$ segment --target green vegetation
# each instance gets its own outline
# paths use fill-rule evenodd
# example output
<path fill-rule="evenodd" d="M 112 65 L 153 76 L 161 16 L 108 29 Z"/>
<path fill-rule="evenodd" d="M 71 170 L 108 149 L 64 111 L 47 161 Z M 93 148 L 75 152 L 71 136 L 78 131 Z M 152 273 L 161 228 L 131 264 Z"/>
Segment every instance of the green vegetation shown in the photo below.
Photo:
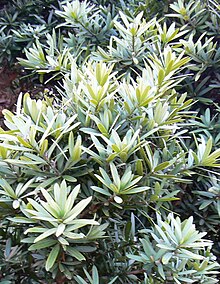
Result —
<path fill-rule="evenodd" d="M 2 20 L 0 27 L 2 39 L 6 33 L 11 42 L 1 54 L 1 62 L 7 62 L 13 68 L 16 56 L 34 83 L 38 77 L 42 85 L 48 83 L 51 88 L 37 94 L 21 93 L 18 97 L 15 112 L 3 110 L 6 129 L 0 131 L 0 283 L 69 283 L 90 284 L 109 283 L 176 284 L 195 283 L 207 284 L 218 283 L 219 278 L 220 242 L 219 236 L 220 224 L 220 147 L 220 109 L 219 104 L 220 72 L 220 47 L 219 43 L 220 7 L 216 0 L 198 1 L 179 0 L 171 3 L 164 1 L 75 1 L 43 1 L 30 1 L 22 0 L 8 6 L 8 22 L 14 14 L 17 30 Z M 19 13 L 24 4 L 28 6 L 31 12 Z M 40 22 L 34 32 L 35 21 Z M 20 21 L 27 27 L 20 25 Z"/>

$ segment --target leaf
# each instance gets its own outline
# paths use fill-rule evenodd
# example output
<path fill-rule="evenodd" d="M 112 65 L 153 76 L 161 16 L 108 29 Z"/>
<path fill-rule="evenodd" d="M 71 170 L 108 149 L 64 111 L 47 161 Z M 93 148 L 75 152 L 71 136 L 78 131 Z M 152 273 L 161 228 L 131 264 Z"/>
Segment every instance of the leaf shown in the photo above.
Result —
<path fill-rule="evenodd" d="M 169 253 L 169 252 L 165 254 L 164 255 L 162 258 L 162 262 L 164 265 L 168 264 L 173 255 L 173 253 Z"/>
<path fill-rule="evenodd" d="M 66 203 L 65 201 L 65 206 L 64 210 L 65 210 L 64 218 L 66 218 L 66 216 L 69 212 L 73 206 L 73 205 L 78 194 L 80 190 L 80 185 L 76 185 L 78 186 L 74 186 L 76 187 L 72 189 L 72 191 L 67 198 Z"/>
<path fill-rule="evenodd" d="M 45 239 L 43 240 L 42 240 L 39 242 L 35 244 L 33 244 L 27 249 L 30 250 L 39 250 L 45 248 L 54 246 L 57 242 L 56 240 L 50 239 Z"/>
<path fill-rule="evenodd" d="M 161 277 L 165 280 L 166 278 L 163 268 L 163 266 L 160 262 L 158 265 L 158 271 Z"/>
<path fill-rule="evenodd" d="M 91 201 L 92 200 L 92 196 L 87 198 L 83 200 L 82 200 L 75 206 L 74 207 L 67 215 L 65 221 L 64 219 L 63 223 L 67 224 L 77 217 Z"/>
<path fill-rule="evenodd" d="M 6 194 L 10 197 L 16 199 L 17 197 L 13 189 L 8 182 L 4 179 L 0 179 L 0 186 L 4 189 Z"/>
<path fill-rule="evenodd" d="M 157 244 L 158 247 L 163 249 L 166 250 L 171 251 L 169 250 L 174 251 L 175 251 L 176 248 L 174 247 L 170 244 L 171 245 L 163 244 Z"/>
<path fill-rule="evenodd" d="M 154 248 L 153 250 L 152 244 L 149 240 L 148 237 L 145 237 L 145 239 L 142 239 L 140 240 L 143 246 L 144 251 L 147 256 L 148 254 L 153 256 L 155 253 Z"/>
<path fill-rule="evenodd" d="M 54 228 L 46 230 L 46 232 L 45 232 L 37 237 L 36 239 L 35 237 L 34 243 L 36 243 L 46 238 L 51 235 L 55 234 L 57 230 L 57 228 Z M 29 231 L 30 233 L 30 230 Z"/>
<path fill-rule="evenodd" d="M 118 276 L 117 276 L 113 278 L 108 284 L 113 284 L 118 278 Z"/>
<path fill-rule="evenodd" d="M 18 185 L 15 191 L 17 196 L 19 196 L 23 195 L 23 194 L 30 186 L 33 182 L 34 182 L 35 178 L 30 179 L 27 183 L 23 184 L 19 189 L 18 187 Z"/>
<path fill-rule="evenodd" d="M 77 281 L 78 284 L 87 284 L 89 283 L 85 281 L 81 276 L 78 275 L 73 278 Z"/>
<path fill-rule="evenodd" d="M 63 180 L 60 185 L 61 186 L 59 186 L 55 184 L 54 189 L 54 193 L 56 200 L 56 201 L 58 205 L 61 210 L 62 213 L 65 212 L 65 207 L 67 200 L 67 185 L 65 180 Z"/>
<path fill-rule="evenodd" d="M 141 192 L 143 192 L 151 188 L 147 187 L 148 186 L 142 186 L 144 187 L 139 187 L 128 189 L 121 191 L 120 190 L 120 194 L 135 194 Z"/>
<path fill-rule="evenodd" d="M 48 210 L 53 216 L 55 211 L 55 217 L 57 217 L 60 210 L 60 208 L 58 204 L 56 203 L 52 197 L 48 192 L 48 191 L 43 188 L 42 187 L 41 192 L 43 196 L 46 200 L 46 202 L 42 201 L 41 202 L 41 203 L 46 210 L 47 208 L 47 212 Z"/>
<path fill-rule="evenodd" d="M 18 209 L 20 205 L 20 201 L 18 200 L 14 200 L 12 204 L 12 205 L 14 209 Z"/>
<path fill-rule="evenodd" d="M 122 198 L 118 196 L 114 196 L 114 201 L 119 204 L 123 203 L 123 199 Z"/>
<path fill-rule="evenodd" d="M 52 216 L 47 212 L 49 211 L 45 210 L 43 206 L 42 206 L 34 200 L 29 198 L 28 197 L 28 202 L 38 211 L 31 210 L 31 214 L 34 215 L 38 215 L 39 217 L 39 215 L 43 216 L 44 215 L 45 217 L 52 218 Z M 29 209 L 25 209 L 25 211 L 30 212 L 30 210 Z"/>
<path fill-rule="evenodd" d="M 116 166 L 112 163 L 110 163 L 110 167 L 112 175 L 115 185 L 119 188 L 120 188 L 120 175 L 119 177 L 118 172 Z"/>
<path fill-rule="evenodd" d="M 7 218 L 11 221 L 17 223 L 22 223 L 20 224 L 24 223 L 25 225 L 25 223 L 29 224 L 33 224 L 34 221 L 24 217 L 15 217 L 13 218 Z"/>
<path fill-rule="evenodd" d="M 188 250 L 180 248 L 182 249 L 178 250 L 180 251 L 179 256 L 179 257 L 192 259 L 193 260 L 203 260 L 205 257 L 201 255 L 197 254 L 199 253 L 194 253 Z"/>
<path fill-rule="evenodd" d="M 56 233 L 56 237 L 58 237 L 63 234 L 64 231 L 66 227 L 66 225 L 62 223 L 58 225 L 60 226 L 57 227 Z"/>
<path fill-rule="evenodd" d="M 55 246 L 54 246 L 49 255 L 47 259 L 45 267 L 46 271 L 49 271 L 53 266 L 57 259 L 57 257 L 59 253 L 60 249 L 60 245 L 58 244 Z"/>
<path fill-rule="evenodd" d="M 210 137 L 206 145 L 205 150 L 203 154 L 202 161 L 201 162 L 205 161 L 208 157 L 211 151 L 212 147 L 212 137 Z"/>
<path fill-rule="evenodd" d="M 170 162 L 166 161 L 168 162 L 164 162 L 158 165 L 154 168 L 154 172 L 160 171 L 165 169 L 166 168 L 170 165 Z"/>
<path fill-rule="evenodd" d="M 81 136 L 78 136 L 75 144 L 71 152 L 71 157 L 72 161 L 76 162 L 77 161 L 80 159 L 81 153 L 81 148 L 82 140 Z"/>
<path fill-rule="evenodd" d="M 93 281 L 95 284 L 99 284 L 99 276 L 98 271 L 95 265 L 93 265 L 92 270 L 92 275 Z"/>
<path fill-rule="evenodd" d="M 67 181 L 72 183 L 77 182 L 77 179 L 75 177 L 68 175 L 64 175 L 62 176 L 64 180 L 65 179 Z"/>
<path fill-rule="evenodd" d="M 67 251 L 69 254 L 70 255 L 80 261 L 86 260 L 82 253 L 81 253 L 76 249 L 72 247 L 68 247 L 67 250 Z"/>
<path fill-rule="evenodd" d="M 58 115 L 58 111 L 56 114 L 55 113 L 52 119 L 49 123 L 49 124 L 44 132 L 44 133 L 39 142 L 40 147 L 41 147 L 43 142 L 45 141 L 46 137 L 50 135 L 50 131 L 52 130 L 52 127 Z"/>
<path fill-rule="evenodd" d="M 91 188 L 95 191 L 110 197 L 112 196 L 108 191 L 102 188 L 95 186 L 91 186 Z"/>
<path fill-rule="evenodd" d="M 0 147 L 1 146 L 5 148 L 10 150 L 14 150 L 22 152 L 24 151 L 25 152 L 30 152 L 35 150 L 29 148 L 15 145 L 13 145 L 5 143 L 0 143 Z M 12 160 L 8 159 L 9 162 Z"/>
<path fill-rule="evenodd" d="M 65 231 L 66 232 L 70 232 L 74 230 L 76 230 L 82 227 L 92 225 L 99 225 L 99 222 L 98 222 L 93 219 L 76 219 L 69 223 L 70 226 L 67 227 Z"/>
<path fill-rule="evenodd" d="M 65 231 L 64 231 L 63 235 L 67 237 L 68 238 L 72 239 L 73 240 L 80 240 L 86 237 L 85 236 L 83 233 L 76 233 L 68 232 L 67 230 Z"/>

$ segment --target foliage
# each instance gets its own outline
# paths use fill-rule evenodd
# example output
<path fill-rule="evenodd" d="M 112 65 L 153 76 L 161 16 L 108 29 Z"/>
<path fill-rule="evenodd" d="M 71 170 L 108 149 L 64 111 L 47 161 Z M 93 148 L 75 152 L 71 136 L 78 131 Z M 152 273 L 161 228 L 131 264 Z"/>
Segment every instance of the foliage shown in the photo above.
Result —
<path fill-rule="evenodd" d="M 21 53 L 25 47 L 30 47 L 34 43 L 36 39 L 44 39 L 45 35 L 49 32 L 57 25 L 57 21 L 54 13 L 55 9 L 59 7 L 59 1 L 49 0 L 44 1 L 40 0 L 33 1 L 31 0 L 12 0 L 5 3 L 0 11 L 0 64 L 7 64 L 11 65 L 15 63 L 17 56 L 21 54 Z"/>
<path fill-rule="evenodd" d="M 215 29 L 219 26 L 219 13 L 212 8 L 215 2 L 204 2 L 200 1 L 193 5 L 193 1 L 188 1 L 181 0 L 170 5 L 170 9 L 177 13 L 167 14 L 165 20 L 157 20 L 154 18 L 147 21 L 144 6 L 130 3 L 125 10 L 125 5 L 120 2 L 122 6 L 119 12 L 120 17 L 115 16 L 116 8 L 112 12 L 107 9 L 105 13 L 94 4 L 90 6 L 86 1 L 81 4 L 78 0 L 63 6 L 63 11 L 57 10 L 55 13 L 66 21 L 58 27 L 65 27 L 69 30 L 68 36 L 64 33 L 62 40 L 53 33 L 53 35 L 47 35 L 46 48 L 44 40 L 43 44 L 39 42 L 26 52 L 27 59 L 20 59 L 20 64 L 41 74 L 41 81 L 43 74 L 53 73 L 60 78 L 60 75 L 70 71 L 70 67 L 73 56 L 79 64 L 83 63 L 86 57 L 92 53 L 92 58 L 96 60 L 103 60 L 106 62 L 116 63 L 115 67 L 122 72 L 128 73 L 142 70 L 149 59 L 159 57 L 165 46 L 172 46 L 179 55 L 184 51 L 188 55 L 191 60 L 185 80 L 182 92 L 186 91 L 191 97 L 195 98 L 204 103 L 211 103 L 213 99 L 218 101 L 216 93 L 219 89 L 219 69 L 220 51 L 218 33 Z M 170 23 L 169 28 L 166 23 Z"/>
<path fill-rule="evenodd" d="M 219 281 L 209 275 L 217 272 L 213 269 L 218 268 L 215 262 L 212 254 L 210 254 L 210 249 L 204 247 L 209 247 L 210 242 L 201 238 L 207 233 L 199 233 L 195 228 L 192 217 L 182 222 L 179 217 L 174 218 L 173 214 L 169 214 L 166 221 L 162 221 L 159 214 L 157 223 L 152 231 L 146 229 L 141 232 L 145 233 L 144 238 L 140 240 L 143 246 L 144 252 L 138 252 L 138 255 L 128 255 L 128 257 L 136 261 L 145 263 L 143 266 L 147 274 L 152 275 L 151 279 L 157 279 L 158 283 L 170 282 L 181 283 L 192 283 L 198 281 L 201 283 L 216 283 Z M 153 240 L 149 240 L 149 235 Z M 204 252 L 200 252 L 201 248 Z"/>
<path fill-rule="evenodd" d="M 29 34 L 34 34 L 33 26 L 26 23 L 13 33 L 25 46 L 26 58 L 19 58 L 19 63 L 39 76 L 41 82 L 48 81 L 55 86 L 58 94 L 46 92 L 37 98 L 28 93 L 19 95 L 15 112 L 3 110 L 7 130 L 0 129 L 0 188 L 1 224 L 0 281 L 7 283 L 86 283 L 168 283 L 217 283 L 219 275 L 219 216 L 220 212 L 219 193 L 220 142 L 218 100 L 207 109 L 207 105 L 219 89 L 219 45 L 217 29 L 219 22 L 218 5 L 215 0 L 197 2 L 180 0 L 168 6 L 163 2 L 165 16 L 161 18 L 162 9 L 157 13 L 158 1 L 150 1 L 94 1 L 90 2 L 74 0 L 60 2 L 54 14 L 55 23 L 48 28 L 45 24 L 38 27 L 38 32 L 43 34 L 31 45 Z M 38 9 L 32 3 L 29 9 Z M 46 1 L 49 6 L 54 2 Z M 4 27 L 3 32 L 10 32 Z"/>

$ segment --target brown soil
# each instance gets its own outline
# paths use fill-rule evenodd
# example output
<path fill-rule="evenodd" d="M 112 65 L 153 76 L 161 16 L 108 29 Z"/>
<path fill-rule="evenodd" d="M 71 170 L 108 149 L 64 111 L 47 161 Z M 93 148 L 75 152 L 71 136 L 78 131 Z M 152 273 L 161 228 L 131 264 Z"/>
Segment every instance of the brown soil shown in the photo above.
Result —
<path fill-rule="evenodd" d="M 1 67 L 3 68 L 0 68 L 0 126 L 2 126 L 3 116 L 4 115 L 2 113 L 3 109 L 7 109 L 12 110 L 16 102 L 19 91 L 19 90 L 14 87 L 12 83 L 17 77 L 18 75 L 16 72 L 12 71 L 11 71 L 5 67 Z"/>

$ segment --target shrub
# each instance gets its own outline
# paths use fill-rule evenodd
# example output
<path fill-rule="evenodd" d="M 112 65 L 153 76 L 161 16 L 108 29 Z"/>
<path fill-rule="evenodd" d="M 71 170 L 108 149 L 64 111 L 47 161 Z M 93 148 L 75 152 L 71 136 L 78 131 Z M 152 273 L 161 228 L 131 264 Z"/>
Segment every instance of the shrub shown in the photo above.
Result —
<path fill-rule="evenodd" d="M 57 14 L 65 19 L 63 25 L 76 35 L 71 46 L 70 34 L 66 38 L 66 32 L 47 34 L 47 43 L 38 41 L 31 48 L 26 50 L 27 59 L 20 59 L 21 64 L 40 75 L 41 80 L 45 79 L 57 85 L 57 96 L 46 90 L 40 99 L 32 98 L 29 93 L 19 95 L 15 113 L 4 111 L 6 129 L 0 131 L 1 243 L 1 281 L 8 283 L 80 283 L 217 283 L 219 270 L 217 259 L 219 255 L 219 159 L 220 155 L 218 126 L 219 118 L 218 103 L 211 110 L 203 104 L 208 102 L 207 92 L 216 89 L 205 76 L 207 70 L 216 64 L 212 72 L 218 72 L 218 43 L 213 45 L 210 39 L 203 43 L 204 37 L 202 28 L 205 3 L 195 4 L 181 0 L 171 5 L 176 14 L 169 15 L 164 20 L 146 19 L 145 8 L 134 0 L 123 6 L 124 0 L 117 5 L 114 11 L 105 12 L 96 5 L 109 5 L 108 1 L 90 3 L 77 1 L 65 2 Z M 203 99 L 198 104 L 191 92 L 185 93 L 190 87 L 194 92 L 201 91 Z M 210 17 L 219 18 L 212 8 L 215 2 L 207 2 Z M 177 18 L 176 23 L 169 25 L 169 20 Z M 205 65 L 201 62 L 205 58 L 211 60 Z M 114 17 L 118 8 L 120 17 Z M 192 26 L 192 20 L 196 21 L 197 27 Z M 92 15 L 92 6 L 96 13 Z"/>
<path fill-rule="evenodd" d="M 211 153 L 212 143 L 210 138 L 206 143 L 205 138 L 198 139 L 198 150 L 188 151 L 183 136 L 191 101 L 184 96 L 179 96 L 170 85 L 162 81 L 161 86 L 166 85 L 160 90 L 154 88 L 158 95 L 147 95 L 153 88 L 149 85 L 143 89 L 143 81 L 147 85 L 146 78 L 153 79 L 143 73 L 143 77 L 139 77 L 137 81 L 119 81 L 109 65 L 101 63 L 87 64 L 83 74 L 76 66 L 72 71 L 78 82 L 66 77 L 65 84 L 73 84 L 65 88 L 65 96 L 62 102 L 47 98 L 36 101 L 27 94 L 19 98 L 16 115 L 4 110 L 8 130 L 0 133 L 1 143 L 1 202 L 6 205 L 7 212 L 4 218 L 5 226 L 19 229 L 19 240 L 29 247 L 33 273 L 39 274 L 35 269 L 36 265 L 52 272 L 57 281 L 64 275 L 68 279 L 81 276 L 81 261 L 88 271 L 92 265 L 97 265 L 100 280 L 111 279 L 118 276 L 117 281 L 132 283 L 142 278 L 143 273 L 149 276 L 150 270 L 144 266 L 140 269 L 140 275 L 135 276 L 136 264 L 127 259 L 139 246 L 139 230 L 152 227 L 151 223 L 157 211 L 165 217 L 167 210 L 175 210 L 174 202 L 179 200 L 178 194 L 185 190 L 183 185 L 191 184 L 192 176 L 200 176 L 200 171 L 209 167 L 218 167 L 219 149 Z M 202 262 L 214 268 L 217 264 L 207 251 L 202 253 L 207 245 L 211 247 L 212 243 L 200 240 L 198 250 L 188 252 L 184 257 L 184 265 L 172 280 L 178 282 L 192 270 L 191 266 L 196 262 L 199 268 Z M 189 277 L 193 280 L 207 278 L 210 283 L 216 283 L 215 278 L 193 271 Z M 160 271 L 160 277 L 155 273 L 155 281 L 164 281 L 167 276 Z M 162 249 L 163 254 L 158 253 L 158 262 L 166 253 L 170 255 L 170 249 Z M 193 222 L 190 218 L 182 223 L 182 227 Z M 170 271 L 169 259 L 162 264 Z M 172 231 L 166 230 L 166 234 L 172 240 Z M 168 217 L 175 224 L 181 220 Z M 195 238 L 195 230 L 188 237 Z M 177 227 L 175 233 L 179 239 L 179 232 Z M 159 84 L 156 76 L 154 84 Z M 156 225 L 156 230 L 163 234 Z M 114 260 L 109 264 L 109 258 Z M 166 224 L 160 223 L 162 227 Z"/>

